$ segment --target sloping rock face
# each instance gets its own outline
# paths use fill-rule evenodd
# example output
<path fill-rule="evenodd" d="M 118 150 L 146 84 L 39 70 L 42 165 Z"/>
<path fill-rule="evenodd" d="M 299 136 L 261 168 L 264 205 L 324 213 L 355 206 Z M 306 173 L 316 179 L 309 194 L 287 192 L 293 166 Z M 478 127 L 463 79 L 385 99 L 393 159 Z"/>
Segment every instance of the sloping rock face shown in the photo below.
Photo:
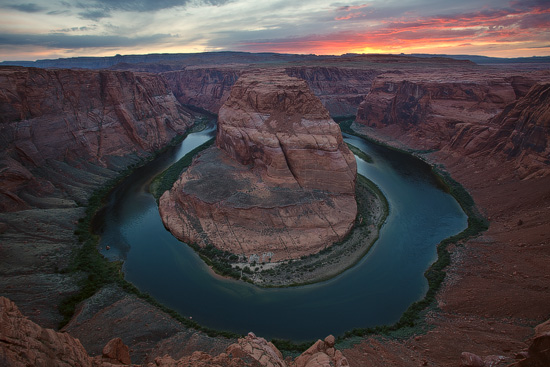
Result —
<path fill-rule="evenodd" d="M 452 79 L 441 71 L 437 71 L 432 74 L 408 75 L 406 80 L 401 74 L 387 73 L 376 78 L 369 93 L 358 109 L 356 121 L 361 124 L 378 128 L 384 128 L 394 126 L 403 130 L 437 149 L 441 147 L 440 143 L 449 141 L 455 133 L 455 125 L 466 122 L 471 123 L 488 120 L 517 98 L 515 90 L 511 82 L 502 77 L 487 80 L 478 75 L 474 77 L 467 75 L 452 75 Z M 454 80 L 464 77 L 460 82 Z"/>
<path fill-rule="evenodd" d="M 461 149 L 469 154 L 480 155 L 490 155 L 501 154 L 508 160 L 516 161 L 516 173 L 522 178 L 528 178 L 532 176 L 545 176 L 550 174 L 550 84 L 535 84 L 526 95 L 505 107 L 503 111 L 482 126 L 464 125 L 455 137 L 451 140 L 450 149 Z"/>
<path fill-rule="evenodd" d="M 0 365 L 7 367 L 32 366 L 84 367 L 105 367 L 123 364 L 130 364 L 129 356 L 126 349 L 126 354 L 118 353 L 122 360 L 108 357 L 104 362 L 102 356 L 94 359 L 89 356 L 79 340 L 74 338 L 68 334 L 56 332 L 51 329 L 45 329 L 24 317 L 15 304 L 5 297 L 0 297 Z"/>
<path fill-rule="evenodd" d="M 191 117 L 170 91 L 168 84 L 161 78 L 155 75 L 124 72 L 77 70 L 50 70 L 14 67 L 1 67 L 0 73 L 0 176 L 2 184 L 0 190 L 0 209 L 10 211 L 28 208 L 28 200 L 23 199 L 21 193 L 25 191 L 33 196 L 51 195 L 56 189 L 57 181 L 46 178 L 47 174 L 42 171 L 42 177 L 35 177 L 36 169 L 49 166 L 51 161 L 63 162 L 75 167 L 90 163 L 106 167 L 117 166 L 116 158 L 133 154 L 140 155 L 163 147 L 175 136 L 184 132 L 191 123 Z"/>
<path fill-rule="evenodd" d="M 168 192 L 161 197 L 159 206 L 164 223 L 178 238 L 204 246 L 210 244 L 233 253 L 264 261 L 294 258 L 316 252 L 344 237 L 351 228 L 357 212 L 355 197 L 356 164 L 354 157 L 343 141 L 338 125 L 334 123 L 320 102 L 311 92 L 304 81 L 289 77 L 282 73 L 268 73 L 264 72 L 243 75 L 232 89 L 231 95 L 220 111 L 216 147 L 203 152 Z"/>

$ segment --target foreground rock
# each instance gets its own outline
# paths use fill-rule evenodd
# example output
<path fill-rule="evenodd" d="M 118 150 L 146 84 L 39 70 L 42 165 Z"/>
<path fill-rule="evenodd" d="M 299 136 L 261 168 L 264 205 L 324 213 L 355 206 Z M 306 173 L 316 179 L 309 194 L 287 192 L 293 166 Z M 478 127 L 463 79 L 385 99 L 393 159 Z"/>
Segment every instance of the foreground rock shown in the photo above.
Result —
<path fill-rule="evenodd" d="M 34 323 L 23 316 L 15 304 L 5 297 L 0 297 L 0 362 L 3 367 L 36 366 L 77 367 L 107 367 L 123 365 L 132 365 L 129 349 L 120 338 L 114 338 L 105 345 L 101 354 L 95 357 L 90 357 L 79 340 L 66 333 L 60 333 L 50 329 L 45 329 Z M 337 366 L 348 366 L 347 360 L 339 351 L 334 348 L 334 336 L 329 336 L 323 341 L 319 340 L 311 347 L 294 361 L 284 359 L 280 351 L 271 343 L 257 336 L 250 332 L 246 337 L 239 339 L 237 343 L 230 345 L 224 353 L 214 356 L 198 351 L 175 360 L 171 355 L 156 358 L 153 362 L 146 366 L 171 367 L 231 366 L 236 367 L 252 366 L 263 367 L 308 367 Z"/>
<path fill-rule="evenodd" d="M 261 261 L 273 261 L 295 258 L 316 252 L 343 238 L 351 230 L 357 211 L 355 192 L 356 162 L 343 140 L 338 125 L 332 121 L 327 111 L 302 81 L 279 73 L 265 72 L 245 74 L 234 86 L 230 97 L 220 111 L 216 147 L 203 152 L 183 174 L 171 190 L 161 197 L 159 206 L 163 221 L 174 235 L 184 241 L 205 246 L 211 244 L 223 250 Z"/>

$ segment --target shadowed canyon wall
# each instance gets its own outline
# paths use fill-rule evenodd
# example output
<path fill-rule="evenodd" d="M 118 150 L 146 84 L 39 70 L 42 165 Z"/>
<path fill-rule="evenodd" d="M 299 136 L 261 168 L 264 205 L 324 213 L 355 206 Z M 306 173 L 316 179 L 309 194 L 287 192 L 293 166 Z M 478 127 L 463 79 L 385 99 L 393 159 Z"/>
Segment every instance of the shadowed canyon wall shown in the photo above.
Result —
<path fill-rule="evenodd" d="M 29 68 L 3 67 L 0 72 L 0 158 L 3 169 L 0 174 L 3 182 L 0 198 L 0 208 L 5 211 L 27 208 L 33 205 L 32 198 L 57 193 L 58 197 L 86 201 L 86 195 L 74 197 L 58 185 L 64 185 L 69 177 L 49 177 L 44 168 L 49 165 L 67 164 L 76 168 L 91 164 L 107 167 L 124 165 L 125 157 L 131 154 L 139 156 L 163 147 L 178 134 L 183 134 L 192 122 L 191 116 L 175 98 L 165 80 L 155 75 L 125 72 L 75 70 L 49 70 Z"/>

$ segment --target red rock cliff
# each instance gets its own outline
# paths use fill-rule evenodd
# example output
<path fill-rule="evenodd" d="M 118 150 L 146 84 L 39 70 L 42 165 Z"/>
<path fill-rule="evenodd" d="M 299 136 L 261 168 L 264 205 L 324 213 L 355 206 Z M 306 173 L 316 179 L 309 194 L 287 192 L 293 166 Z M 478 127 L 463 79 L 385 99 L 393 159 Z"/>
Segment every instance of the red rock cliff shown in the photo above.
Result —
<path fill-rule="evenodd" d="M 163 147 L 175 136 L 184 132 L 191 123 L 190 116 L 176 99 L 163 79 L 155 75 L 126 72 L 75 70 L 48 70 L 31 68 L 3 67 L 0 71 L 0 160 L 2 182 L 0 206 L 3 210 L 14 210 L 26 207 L 25 202 L 19 197 L 22 190 L 31 191 L 37 195 L 53 191 L 57 182 L 34 177 L 32 171 L 39 167 L 44 168 L 52 161 L 62 161 L 73 166 L 87 162 L 104 166 L 109 166 L 113 157 L 121 157 L 133 153 L 139 155 Z"/>
<path fill-rule="evenodd" d="M 450 75 L 440 71 L 429 74 L 421 73 L 404 76 L 400 74 L 387 73 L 376 78 L 370 92 L 360 106 L 357 115 L 357 122 L 371 127 L 401 129 L 415 138 L 423 140 L 433 148 L 441 148 L 441 143 L 448 142 L 455 133 L 455 126 L 460 123 L 476 123 L 487 120 L 503 109 L 508 104 L 516 99 L 516 92 L 511 82 L 500 76 L 494 77 L 487 77 L 477 74 L 463 72 Z"/>
<path fill-rule="evenodd" d="M 352 226 L 357 210 L 354 193 L 356 170 L 355 158 L 343 141 L 339 128 L 304 82 L 281 73 L 261 73 L 243 75 L 232 89 L 231 96 L 220 110 L 217 143 L 218 148 L 211 148 L 196 158 L 192 166 L 183 173 L 172 189 L 160 198 L 160 211 L 165 225 L 180 239 L 203 245 L 212 244 L 219 248 L 251 258 L 277 260 L 293 258 L 317 252 L 346 235 Z"/>
<path fill-rule="evenodd" d="M 487 156 L 502 155 L 504 159 L 516 162 L 516 171 L 522 179 L 532 176 L 545 176 L 550 174 L 550 84 L 535 84 L 525 96 L 506 106 L 503 111 L 490 120 L 485 124 L 480 125 L 464 124 L 455 137 L 451 140 L 449 149 L 463 151 L 470 155 Z"/>
<path fill-rule="evenodd" d="M 367 94 L 374 78 L 379 72 L 369 68 L 357 68 L 313 66 L 297 66 L 284 68 L 287 75 L 305 80 L 309 87 L 322 103 L 332 116 L 355 115 L 359 105 Z M 183 70 L 165 72 L 161 74 L 167 81 L 176 98 L 183 104 L 196 106 L 217 114 L 219 110 L 229 96 L 231 88 L 242 73 L 246 71 L 249 67 L 241 65 L 224 65 L 203 67 L 199 66 L 188 67 Z"/>

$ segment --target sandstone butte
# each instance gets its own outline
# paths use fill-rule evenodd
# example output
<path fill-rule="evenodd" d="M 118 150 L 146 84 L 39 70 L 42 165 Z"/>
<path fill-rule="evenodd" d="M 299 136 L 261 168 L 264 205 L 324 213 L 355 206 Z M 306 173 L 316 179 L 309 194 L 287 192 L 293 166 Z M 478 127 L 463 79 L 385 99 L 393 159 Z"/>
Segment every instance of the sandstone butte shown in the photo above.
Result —
<path fill-rule="evenodd" d="M 357 212 L 355 196 L 356 161 L 344 142 L 339 127 L 304 81 L 276 71 L 263 71 L 243 74 L 232 88 L 229 98 L 220 109 L 216 145 L 202 153 L 174 184 L 173 188 L 162 196 L 159 204 L 161 216 L 167 228 L 179 239 L 203 246 L 211 244 L 220 249 L 258 261 L 278 261 L 315 253 L 343 238 L 352 228 Z"/>

